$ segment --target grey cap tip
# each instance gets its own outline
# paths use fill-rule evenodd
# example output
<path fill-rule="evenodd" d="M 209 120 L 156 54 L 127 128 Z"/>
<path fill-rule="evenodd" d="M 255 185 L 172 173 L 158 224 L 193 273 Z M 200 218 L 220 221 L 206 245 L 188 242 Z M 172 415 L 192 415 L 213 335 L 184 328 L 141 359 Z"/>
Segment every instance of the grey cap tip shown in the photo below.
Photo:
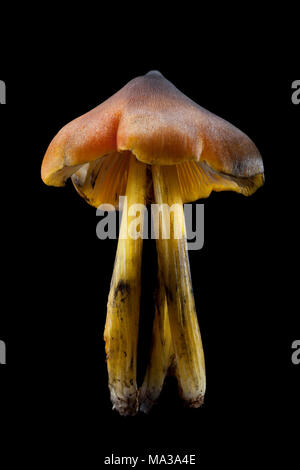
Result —
<path fill-rule="evenodd" d="M 162 74 L 157 70 L 153 70 L 149 71 L 146 75 L 147 76 L 153 76 L 162 77 Z"/>

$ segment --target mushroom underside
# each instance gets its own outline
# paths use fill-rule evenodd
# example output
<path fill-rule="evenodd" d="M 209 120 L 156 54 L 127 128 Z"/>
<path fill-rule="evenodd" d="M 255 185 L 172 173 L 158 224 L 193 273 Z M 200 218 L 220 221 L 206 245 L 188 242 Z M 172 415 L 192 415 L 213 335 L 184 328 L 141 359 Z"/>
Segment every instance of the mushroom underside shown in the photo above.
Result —
<path fill-rule="evenodd" d="M 110 204 L 119 210 L 119 197 L 125 195 L 130 157 L 131 153 L 127 151 L 108 154 L 91 162 L 72 168 L 72 171 L 68 166 L 64 169 L 67 179 L 70 175 L 74 186 L 79 194 L 92 206 L 97 207 L 101 204 Z M 220 172 L 212 168 L 205 160 L 198 162 L 189 160 L 176 165 L 177 175 L 183 203 L 193 202 L 199 199 L 206 198 L 210 195 L 212 191 L 234 191 L 247 196 L 253 194 L 263 181 L 263 174 L 259 174 L 248 177 L 238 177 Z M 154 196 L 152 178 L 148 178 L 147 197 L 147 203 L 154 203 Z M 152 168 L 147 164 L 148 169 Z"/>

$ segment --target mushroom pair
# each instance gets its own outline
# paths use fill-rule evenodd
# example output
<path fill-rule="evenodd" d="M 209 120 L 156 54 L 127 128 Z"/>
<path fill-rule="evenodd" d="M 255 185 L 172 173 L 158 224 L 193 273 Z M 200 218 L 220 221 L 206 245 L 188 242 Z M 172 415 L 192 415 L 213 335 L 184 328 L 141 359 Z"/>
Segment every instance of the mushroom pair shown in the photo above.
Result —
<path fill-rule="evenodd" d="M 127 196 L 127 210 L 123 211 L 118 244 L 107 308 L 107 317 L 104 335 L 105 339 L 110 393 L 114 408 L 124 415 L 135 415 L 139 407 L 147 413 L 160 394 L 166 374 L 170 371 L 176 375 L 181 396 L 189 407 L 199 407 L 203 402 L 206 385 L 204 356 L 193 293 L 187 247 L 183 204 L 208 197 L 212 191 L 232 190 L 247 196 L 253 194 L 264 182 L 264 170 L 261 156 L 253 142 L 237 128 L 199 106 L 183 94 L 156 70 L 129 82 L 125 87 L 99 106 L 65 126 L 50 143 L 42 164 L 42 179 L 47 185 L 64 186 L 69 176 L 78 192 L 90 205 L 111 204 L 118 210 L 119 196 Z M 139 391 L 136 381 L 137 347 L 139 322 L 141 282 L 142 237 L 132 237 L 129 228 L 133 215 L 129 212 L 132 204 L 145 204 L 154 202 L 160 205 L 161 217 L 158 237 L 156 241 L 158 260 L 158 279 L 151 355 L 143 385 Z M 162 231 L 170 222 L 170 238 L 163 238 Z M 143 234 L 143 211 L 141 206 L 139 233 Z M 176 209 L 170 214 L 171 205 Z"/>

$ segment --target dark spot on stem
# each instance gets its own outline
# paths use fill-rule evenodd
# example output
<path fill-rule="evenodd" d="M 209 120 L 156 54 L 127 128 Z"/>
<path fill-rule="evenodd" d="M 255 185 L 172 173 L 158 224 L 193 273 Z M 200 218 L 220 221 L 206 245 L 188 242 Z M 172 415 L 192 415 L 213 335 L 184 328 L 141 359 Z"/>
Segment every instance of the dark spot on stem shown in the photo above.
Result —
<path fill-rule="evenodd" d="M 184 326 L 185 328 L 186 320 L 185 314 L 186 310 L 186 300 L 185 296 L 181 295 L 179 301 L 180 299 L 181 311 L 181 316 L 183 328 Z"/>
<path fill-rule="evenodd" d="M 120 292 L 121 300 L 121 302 L 125 302 L 129 294 L 130 290 L 130 284 L 122 280 L 120 280 L 116 288 L 115 287 L 114 298 L 115 301 L 117 297 Z"/>

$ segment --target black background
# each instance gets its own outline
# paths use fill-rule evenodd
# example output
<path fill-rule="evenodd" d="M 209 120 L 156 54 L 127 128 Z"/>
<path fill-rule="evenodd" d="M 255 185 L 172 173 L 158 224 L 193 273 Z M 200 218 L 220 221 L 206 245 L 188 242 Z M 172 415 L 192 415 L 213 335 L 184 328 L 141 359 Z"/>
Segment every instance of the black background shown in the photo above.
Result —
<path fill-rule="evenodd" d="M 3 274 L 0 337 L 7 345 L 7 366 L 1 366 L 1 416 L 5 416 L 5 442 L 17 442 L 22 456 L 34 460 L 36 449 L 42 450 L 47 461 L 94 463 L 101 466 L 105 457 L 111 454 L 147 457 L 148 453 L 197 454 L 197 465 L 229 464 L 239 466 L 245 462 L 295 461 L 299 421 L 299 366 L 291 364 L 292 342 L 299 337 L 298 276 L 298 171 L 300 106 L 291 104 L 291 83 L 299 77 L 283 46 L 269 40 L 239 44 L 240 37 L 228 44 L 221 35 L 213 47 L 209 36 L 204 42 L 193 27 L 170 32 L 160 24 L 149 29 L 103 25 L 87 33 L 76 24 L 68 28 L 57 19 L 47 29 L 44 24 L 32 36 L 24 35 L 3 57 L 0 78 L 7 84 L 7 104 L 0 107 L 2 175 L 2 270 Z M 190 251 L 190 258 L 195 297 L 206 356 L 208 388 L 204 407 L 197 410 L 184 409 L 177 395 L 176 386 L 172 381 L 166 384 L 159 403 L 149 416 L 121 417 L 112 411 L 108 392 L 103 336 L 107 300 L 117 241 L 99 241 L 96 236 L 97 212 L 79 197 L 69 182 L 65 189 L 46 187 L 40 179 L 40 165 L 49 142 L 63 125 L 99 104 L 133 78 L 157 68 L 182 91 L 199 104 L 236 125 L 254 140 L 264 158 L 266 181 L 264 187 L 249 199 L 234 193 L 213 193 L 205 202 L 205 243 L 202 251 Z M 152 241 L 144 241 L 143 288 L 139 353 L 139 378 L 143 376 L 152 321 L 152 290 L 155 280 L 155 248 Z M 12 463 L 18 452 L 9 454 Z"/>

